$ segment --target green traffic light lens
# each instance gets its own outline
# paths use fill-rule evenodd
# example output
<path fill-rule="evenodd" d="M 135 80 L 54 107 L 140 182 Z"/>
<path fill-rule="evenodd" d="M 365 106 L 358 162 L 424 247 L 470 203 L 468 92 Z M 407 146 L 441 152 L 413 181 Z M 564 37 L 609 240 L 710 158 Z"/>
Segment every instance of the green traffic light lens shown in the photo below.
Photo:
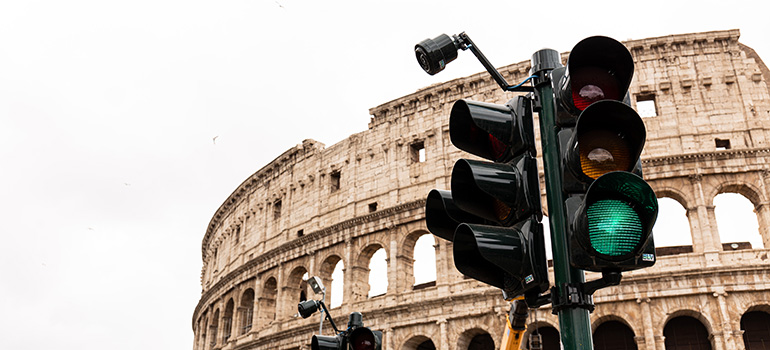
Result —
<path fill-rule="evenodd" d="M 622 256 L 634 252 L 635 248 L 639 245 L 643 235 L 643 229 L 641 221 L 638 215 L 632 207 L 627 203 L 623 201 L 612 199 L 597 200 L 587 208 L 588 230 L 590 243 L 593 249 L 602 254 L 610 256 Z"/>

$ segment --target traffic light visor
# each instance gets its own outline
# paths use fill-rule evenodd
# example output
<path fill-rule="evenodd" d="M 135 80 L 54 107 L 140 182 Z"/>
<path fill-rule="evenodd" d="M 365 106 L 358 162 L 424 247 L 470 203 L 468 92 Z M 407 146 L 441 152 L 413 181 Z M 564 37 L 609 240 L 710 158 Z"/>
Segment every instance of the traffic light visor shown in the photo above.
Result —
<path fill-rule="evenodd" d="M 339 336 L 331 336 L 313 335 L 311 341 L 311 350 L 340 350 L 342 346 L 342 341 Z"/>
<path fill-rule="evenodd" d="M 504 272 L 513 275 L 521 272 L 526 251 L 525 241 L 522 235 L 517 229 L 495 226 L 461 224 L 457 229 L 453 246 L 453 253 L 456 267 L 461 273 L 480 281 L 498 288 L 505 289 Z"/>
<path fill-rule="evenodd" d="M 450 191 L 434 189 L 430 191 L 426 201 L 426 225 L 430 232 L 440 238 L 451 241 L 453 240 L 456 227 L 461 223 L 485 223 L 485 220 L 464 211 L 457 207 L 454 202 Z"/>
<path fill-rule="evenodd" d="M 640 177 L 634 174 L 626 172 L 611 172 L 602 176 L 593 183 L 586 194 L 585 205 L 584 227 L 589 245 L 592 249 L 610 259 L 624 259 L 631 255 L 637 254 L 639 247 L 647 241 L 657 216 L 658 208 L 657 199 L 651 187 Z"/>
<path fill-rule="evenodd" d="M 494 161 L 503 160 L 511 155 L 509 151 L 511 142 L 513 126 L 512 110 L 508 106 L 465 100 L 458 100 L 454 104 L 450 113 L 450 138 L 453 144 L 463 150 L 483 158 Z"/>

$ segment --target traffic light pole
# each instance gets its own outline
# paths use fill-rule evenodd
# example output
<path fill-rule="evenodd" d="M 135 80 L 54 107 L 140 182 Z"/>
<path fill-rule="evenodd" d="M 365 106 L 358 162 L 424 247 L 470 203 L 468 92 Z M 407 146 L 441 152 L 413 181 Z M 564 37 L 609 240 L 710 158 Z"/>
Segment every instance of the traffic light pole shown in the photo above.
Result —
<path fill-rule="evenodd" d="M 570 266 L 566 230 L 566 218 L 564 206 L 564 196 L 562 192 L 562 178 L 556 125 L 555 118 L 556 110 L 550 74 L 553 69 L 560 65 L 560 54 L 554 50 L 544 49 L 535 53 L 532 58 L 533 74 L 538 76 L 533 82 L 538 100 L 541 140 L 550 228 L 551 236 L 554 267 L 554 287 L 551 293 L 561 294 L 564 286 L 577 285 L 585 281 L 583 271 Z M 573 307 L 571 308 L 560 308 L 558 312 L 560 332 L 563 348 L 567 350 L 593 349 L 591 330 L 588 309 Z"/>

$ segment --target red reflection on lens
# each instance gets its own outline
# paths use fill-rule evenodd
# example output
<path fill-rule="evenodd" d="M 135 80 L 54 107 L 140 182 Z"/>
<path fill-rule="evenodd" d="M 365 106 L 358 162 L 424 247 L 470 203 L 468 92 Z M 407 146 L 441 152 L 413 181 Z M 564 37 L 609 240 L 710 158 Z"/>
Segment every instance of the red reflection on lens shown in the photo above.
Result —
<path fill-rule="evenodd" d="M 581 67 L 571 73 L 571 90 L 574 105 L 578 110 L 582 111 L 590 105 L 595 102 L 606 99 L 616 100 L 620 101 L 623 97 L 620 93 L 619 83 L 614 75 L 608 70 L 596 67 Z"/>

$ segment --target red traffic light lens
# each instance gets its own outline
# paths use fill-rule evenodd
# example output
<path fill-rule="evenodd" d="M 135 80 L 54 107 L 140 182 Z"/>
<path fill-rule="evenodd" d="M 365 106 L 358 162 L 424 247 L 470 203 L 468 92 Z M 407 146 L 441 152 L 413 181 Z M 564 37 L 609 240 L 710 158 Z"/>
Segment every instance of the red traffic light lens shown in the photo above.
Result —
<path fill-rule="evenodd" d="M 602 100 L 609 99 L 618 101 L 622 100 L 620 84 L 616 76 L 610 71 L 596 67 L 586 66 L 572 72 L 571 88 L 572 98 L 575 106 L 578 110 L 582 111 L 593 103 Z"/>
<path fill-rule="evenodd" d="M 362 331 L 354 332 L 351 334 L 350 343 L 352 350 L 375 350 L 375 343 L 374 334 L 370 331 L 364 330 Z"/>

